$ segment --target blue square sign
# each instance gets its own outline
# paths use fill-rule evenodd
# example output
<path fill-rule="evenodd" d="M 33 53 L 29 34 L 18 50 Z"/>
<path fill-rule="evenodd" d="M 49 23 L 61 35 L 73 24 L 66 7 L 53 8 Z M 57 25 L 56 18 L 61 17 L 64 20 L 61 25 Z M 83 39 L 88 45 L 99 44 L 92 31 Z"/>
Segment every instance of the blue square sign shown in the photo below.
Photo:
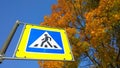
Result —
<path fill-rule="evenodd" d="M 26 49 L 27 52 L 32 52 L 47 53 L 51 53 L 64 54 L 64 50 L 61 38 L 60 32 L 48 31 L 44 30 L 40 30 L 32 28 L 30 32 L 28 43 Z"/>

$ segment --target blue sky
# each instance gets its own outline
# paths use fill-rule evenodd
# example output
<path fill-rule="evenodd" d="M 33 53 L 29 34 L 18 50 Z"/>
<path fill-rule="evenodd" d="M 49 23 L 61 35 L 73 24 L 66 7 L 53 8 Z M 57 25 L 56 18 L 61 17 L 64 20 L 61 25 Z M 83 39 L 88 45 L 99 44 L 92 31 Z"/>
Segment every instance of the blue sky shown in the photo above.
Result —
<path fill-rule="evenodd" d="M 16 20 L 20 20 L 18 21 L 29 23 L 39 25 L 41 21 L 42 22 L 45 15 L 50 15 L 51 13 L 51 6 L 52 4 L 56 4 L 57 2 L 57 0 L 0 0 L 0 49 L 1 49 L 9 34 L 16 21 Z M 2 64 L 0 64 L 0 68 L 39 68 L 39 66 L 37 61 L 33 61 L 19 60 L 4 60 Z M 12 56 L 13 53 L 19 39 L 19 38 L 21 31 L 22 26 L 20 26 L 14 36 L 13 39 L 10 44 L 8 50 L 7 48 L 6 56 Z"/>

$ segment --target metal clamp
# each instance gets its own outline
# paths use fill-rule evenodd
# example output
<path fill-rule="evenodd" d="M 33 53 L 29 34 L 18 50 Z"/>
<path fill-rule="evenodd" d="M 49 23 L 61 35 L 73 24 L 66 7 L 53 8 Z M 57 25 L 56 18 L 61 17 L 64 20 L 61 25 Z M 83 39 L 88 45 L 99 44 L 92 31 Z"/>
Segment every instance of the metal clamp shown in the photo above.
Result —
<path fill-rule="evenodd" d="M 3 59 L 3 55 L 1 53 L 0 55 L 0 65 L 2 63 Z"/>

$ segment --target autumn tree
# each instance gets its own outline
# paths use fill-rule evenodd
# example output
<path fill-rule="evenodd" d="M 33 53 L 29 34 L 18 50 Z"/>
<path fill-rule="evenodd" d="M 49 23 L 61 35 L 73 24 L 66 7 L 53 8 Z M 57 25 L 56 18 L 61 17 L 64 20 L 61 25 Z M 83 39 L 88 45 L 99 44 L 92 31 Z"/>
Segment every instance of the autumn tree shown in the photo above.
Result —
<path fill-rule="evenodd" d="M 86 29 L 85 29 L 87 34 L 91 35 L 90 42 L 92 46 L 96 50 L 95 57 L 99 60 L 98 63 L 99 61 L 99 66 L 102 67 L 107 68 L 108 66 L 114 68 L 116 67 L 119 68 L 120 66 L 119 67 L 120 61 L 119 63 L 120 59 L 117 57 L 120 57 L 120 46 L 119 41 L 120 43 L 119 39 L 120 39 L 119 35 L 120 31 L 119 33 L 120 27 L 119 29 L 120 23 L 120 6 L 119 8 L 120 4 L 120 0 L 100 0 L 99 6 L 93 10 L 92 10 L 86 14 Z"/>
<path fill-rule="evenodd" d="M 62 28 L 66 29 L 68 36 L 72 49 L 72 50 L 75 60 L 74 62 L 53 61 L 44 61 L 44 63 L 41 62 L 43 61 L 39 61 L 40 66 L 42 66 L 45 68 L 77 68 L 81 60 L 80 57 L 83 55 L 89 57 L 89 58 L 94 65 L 99 68 L 119 68 L 120 66 L 120 0 L 58 0 L 58 4 L 53 5 L 52 8 L 52 14 L 48 16 L 44 16 L 44 22 L 41 23 L 41 25 L 47 26 L 51 27 Z M 88 54 L 91 49 L 92 47 L 94 50 L 94 54 L 92 55 Z"/>

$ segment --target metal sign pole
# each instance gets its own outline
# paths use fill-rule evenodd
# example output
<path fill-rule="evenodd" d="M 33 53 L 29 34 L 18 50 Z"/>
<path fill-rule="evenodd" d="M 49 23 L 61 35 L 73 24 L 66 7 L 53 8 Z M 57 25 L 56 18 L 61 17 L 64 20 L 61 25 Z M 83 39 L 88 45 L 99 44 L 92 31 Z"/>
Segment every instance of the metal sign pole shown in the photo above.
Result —
<path fill-rule="evenodd" d="M 44 68 L 44 60 L 42 60 L 42 68 Z"/>
<path fill-rule="evenodd" d="M 3 59 L 2 58 L 6 52 L 7 49 L 14 35 L 16 31 L 18 26 L 19 26 L 20 22 L 17 20 L 11 32 L 8 37 L 1 50 L 0 51 L 0 63 L 1 63 Z"/>

